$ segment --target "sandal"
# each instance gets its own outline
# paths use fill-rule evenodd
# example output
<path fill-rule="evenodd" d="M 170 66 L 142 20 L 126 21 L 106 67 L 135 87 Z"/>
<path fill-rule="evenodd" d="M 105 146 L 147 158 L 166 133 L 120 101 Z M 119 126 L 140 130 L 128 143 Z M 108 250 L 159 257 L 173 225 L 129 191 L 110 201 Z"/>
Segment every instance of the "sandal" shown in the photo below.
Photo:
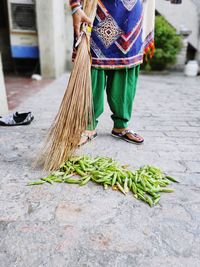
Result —
<path fill-rule="evenodd" d="M 136 133 L 132 132 L 134 131 L 129 130 L 125 130 L 120 133 L 116 132 L 117 131 L 112 130 L 111 134 L 114 138 L 115 137 L 119 139 L 122 139 L 130 143 L 138 144 L 142 144 L 144 141 L 144 139 Z M 135 140 L 129 138 L 128 135 L 128 134 L 132 134 L 135 138 Z"/>
<path fill-rule="evenodd" d="M 89 142 L 93 140 L 97 137 L 97 131 L 96 133 L 90 136 L 88 135 L 90 134 L 84 133 L 81 135 L 81 138 L 86 138 L 86 140 L 78 145 L 79 147 L 84 145 Z"/>
<path fill-rule="evenodd" d="M 15 126 L 28 125 L 33 121 L 34 117 L 31 112 L 23 113 L 14 112 L 16 113 L 12 114 L 11 114 L 4 117 L 0 117 L 0 126 Z"/>

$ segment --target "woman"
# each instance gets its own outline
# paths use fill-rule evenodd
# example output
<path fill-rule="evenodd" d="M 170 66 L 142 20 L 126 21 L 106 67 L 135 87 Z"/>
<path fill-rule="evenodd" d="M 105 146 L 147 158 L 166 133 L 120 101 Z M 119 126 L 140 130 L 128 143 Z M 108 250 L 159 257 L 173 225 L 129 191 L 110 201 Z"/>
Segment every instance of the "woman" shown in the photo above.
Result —
<path fill-rule="evenodd" d="M 104 106 L 104 89 L 106 88 L 108 103 L 112 112 L 113 128 L 111 133 L 114 137 L 119 138 L 131 143 L 141 144 L 145 141 L 141 136 L 135 133 L 128 128 L 128 123 L 131 118 L 134 97 L 135 97 L 137 82 L 139 74 L 140 65 L 143 61 L 144 54 L 149 52 L 152 53 L 154 48 L 153 35 L 155 7 L 155 0 L 98 0 L 98 5 L 96 17 L 93 26 L 91 41 L 92 67 L 91 73 L 92 75 L 92 85 L 94 109 L 94 127 L 83 134 L 81 142 L 83 144 L 97 136 L 96 128 L 99 116 L 102 114 Z M 86 15 L 81 8 L 81 0 L 71 0 L 70 3 L 72 9 L 73 23 L 76 36 L 79 37 L 81 25 L 84 22 L 91 25 L 91 21 Z M 182 0 L 171 0 L 171 3 L 180 3 Z"/>

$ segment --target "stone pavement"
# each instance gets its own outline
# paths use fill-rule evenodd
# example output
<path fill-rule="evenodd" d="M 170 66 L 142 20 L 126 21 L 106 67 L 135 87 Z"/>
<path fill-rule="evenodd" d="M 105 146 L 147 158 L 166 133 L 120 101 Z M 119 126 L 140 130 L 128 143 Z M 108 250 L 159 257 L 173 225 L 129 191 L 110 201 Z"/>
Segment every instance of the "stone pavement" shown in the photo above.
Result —
<path fill-rule="evenodd" d="M 119 193 L 111 190 L 104 191 L 101 187 L 91 183 L 84 187 L 64 184 L 46 185 L 34 187 L 25 187 L 28 182 L 44 175 L 40 169 L 33 170 L 31 165 L 35 158 L 50 125 L 56 113 L 66 86 L 67 75 L 65 75 L 22 103 L 18 110 L 32 110 L 35 115 L 35 121 L 28 127 L 0 128 L 0 171 L 1 175 L 0 196 L 0 267 L 7 267 L 107 267 L 141 267 L 145 266 L 156 267 L 160 266 L 169 267 L 200 267 L 200 133 L 200 78 L 192 79 L 186 78 L 181 75 L 153 76 L 141 76 L 139 81 L 138 92 L 135 103 L 131 128 L 144 136 L 146 142 L 141 146 L 132 145 L 113 138 L 109 135 L 112 125 L 107 105 L 98 127 L 99 137 L 93 142 L 83 147 L 81 152 L 94 156 L 98 155 L 112 157 L 135 168 L 145 164 L 153 164 L 159 166 L 166 172 L 178 178 L 181 183 L 175 186 L 175 193 L 163 195 L 159 206 L 151 208 L 145 204 L 134 199 L 131 194 L 126 197 Z"/>
<path fill-rule="evenodd" d="M 45 79 L 40 81 L 35 81 L 28 77 L 22 77 L 7 75 L 5 77 L 5 83 L 8 101 L 9 107 L 9 109 L 13 109 L 17 108 L 20 104 L 24 102 L 26 98 L 31 96 L 37 92 L 41 90 L 52 82 L 54 80 L 49 79 Z"/>

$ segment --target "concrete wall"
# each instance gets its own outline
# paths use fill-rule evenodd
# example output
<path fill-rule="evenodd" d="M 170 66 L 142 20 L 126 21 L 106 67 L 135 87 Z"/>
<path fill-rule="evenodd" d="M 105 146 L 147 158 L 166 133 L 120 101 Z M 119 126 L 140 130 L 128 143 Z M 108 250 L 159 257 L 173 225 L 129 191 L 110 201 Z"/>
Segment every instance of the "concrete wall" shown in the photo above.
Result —
<path fill-rule="evenodd" d="M 194 48 L 199 49 L 199 13 L 198 11 L 199 9 L 195 3 L 191 0 L 183 0 L 183 2 L 181 5 L 177 5 L 171 4 L 169 2 L 161 0 L 156 0 L 156 8 L 160 14 L 161 13 L 178 31 L 182 28 L 187 28 L 187 29 L 192 31 L 192 32 L 188 40 L 192 45 Z"/>
<path fill-rule="evenodd" d="M 66 0 L 66 11 L 65 15 L 66 21 L 66 26 L 67 36 L 66 40 L 67 52 L 67 68 L 68 70 L 71 69 L 71 61 L 72 55 L 73 39 L 74 35 L 73 32 L 73 28 L 72 19 L 71 10 L 69 6 L 69 2 L 70 1 Z"/>
<path fill-rule="evenodd" d="M 56 78 L 66 71 L 66 69 L 69 64 L 69 57 L 71 57 L 71 28 L 70 30 L 71 24 L 68 7 L 67 9 L 68 11 L 65 10 L 65 0 L 36 0 L 37 23 L 39 40 L 40 54 L 41 72 L 43 77 Z"/>
<path fill-rule="evenodd" d="M 199 17 L 199 47 L 198 52 L 196 56 L 196 57 L 200 64 L 200 0 L 194 0 L 192 1 L 196 4 L 197 10 Z"/>
<path fill-rule="evenodd" d="M 6 114 L 8 112 L 8 108 L 7 99 L 5 87 L 2 68 L 1 53 L 0 55 L 0 116 Z"/>

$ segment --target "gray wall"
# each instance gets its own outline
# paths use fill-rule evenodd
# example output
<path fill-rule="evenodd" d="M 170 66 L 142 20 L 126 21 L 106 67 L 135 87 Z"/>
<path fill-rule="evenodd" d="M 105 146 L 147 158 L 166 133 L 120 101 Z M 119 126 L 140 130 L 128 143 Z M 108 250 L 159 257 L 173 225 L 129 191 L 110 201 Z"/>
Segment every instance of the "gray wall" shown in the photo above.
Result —
<path fill-rule="evenodd" d="M 42 76 L 50 78 L 56 78 L 66 71 L 67 67 L 69 68 L 71 56 L 72 38 L 72 25 L 70 12 L 69 7 L 65 8 L 65 0 L 36 0 L 36 4 L 37 22 L 39 42 L 40 52 L 40 60 Z"/>
<path fill-rule="evenodd" d="M 197 54 L 197 58 L 199 61 L 200 64 L 200 0 L 193 0 L 193 1 L 196 5 L 197 6 L 197 10 L 199 18 L 199 49 Z"/>
<path fill-rule="evenodd" d="M 6 114 L 8 111 L 8 107 L 6 93 L 4 81 L 2 66 L 1 55 L 0 53 L 0 116 Z"/>
<path fill-rule="evenodd" d="M 66 39 L 67 55 L 67 68 L 68 70 L 71 69 L 71 60 L 72 54 L 73 38 L 73 30 L 72 19 L 71 10 L 69 6 L 69 1 L 67 0 L 66 13 L 65 12 L 66 24 L 67 37 Z"/>

